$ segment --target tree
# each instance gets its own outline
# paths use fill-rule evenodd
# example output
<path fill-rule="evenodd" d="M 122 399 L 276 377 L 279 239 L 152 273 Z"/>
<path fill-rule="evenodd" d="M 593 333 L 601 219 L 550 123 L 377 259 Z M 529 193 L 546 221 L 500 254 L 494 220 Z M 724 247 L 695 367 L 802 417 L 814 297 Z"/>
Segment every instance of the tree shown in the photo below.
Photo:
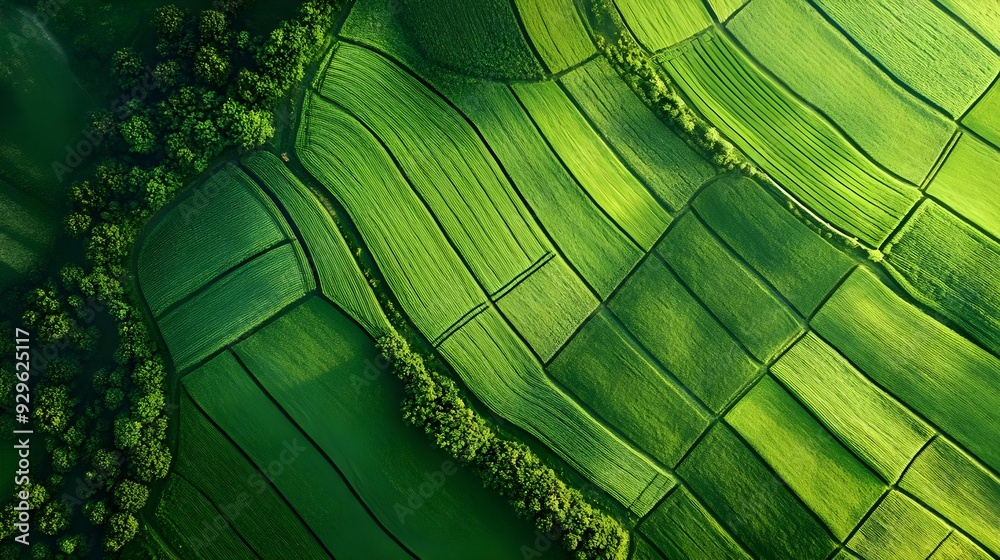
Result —
<path fill-rule="evenodd" d="M 104 501 L 87 501 L 83 507 L 83 513 L 92 524 L 96 526 L 102 525 L 106 522 L 109 515 L 109 512 Z"/>
<path fill-rule="evenodd" d="M 149 491 L 147 487 L 141 484 L 128 480 L 123 480 L 115 490 L 115 502 L 119 509 L 128 513 L 136 513 L 144 506 L 149 496 Z"/>
<path fill-rule="evenodd" d="M 71 398 L 69 388 L 64 384 L 43 386 L 37 390 L 36 405 L 34 413 L 34 418 L 45 433 L 52 435 L 59 435 L 72 423 L 73 410 L 77 402 Z"/>
<path fill-rule="evenodd" d="M 134 537 L 138 529 L 138 522 L 132 514 L 128 513 L 117 513 L 110 516 L 108 523 L 108 531 L 105 540 L 105 549 L 109 552 L 113 552 L 119 550 L 129 541 Z"/>
<path fill-rule="evenodd" d="M 222 110 L 222 121 L 234 143 L 244 150 L 252 150 L 262 145 L 275 135 L 272 112 L 259 109 L 252 109 L 232 99 L 227 99 L 223 105 Z"/>
<path fill-rule="evenodd" d="M 137 85 L 143 73 L 144 65 L 140 56 L 133 48 L 130 47 L 117 50 L 112 57 L 112 72 L 117 81 L 118 85 L 123 89 L 131 89 Z"/>
<path fill-rule="evenodd" d="M 53 500 L 44 507 L 38 521 L 39 530 L 44 534 L 49 535 L 55 535 L 63 531 L 69 524 L 69 514 L 68 507 L 60 500 Z"/>
<path fill-rule="evenodd" d="M 134 115 L 122 124 L 121 131 L 122 135 L 131 152 L 138 154 L 150 154 L 155 150 L 158 144 L 152 121 L 146 115 Z"/>
<path fill-rule="evenodd" d="M 228 80 L 230 69 L 230 63 L 228 55 L 214 44 L 202 45 L 196 56 L 194 68 L 196 77 L 205 83 L 217 86 L 223 86 Z"/>

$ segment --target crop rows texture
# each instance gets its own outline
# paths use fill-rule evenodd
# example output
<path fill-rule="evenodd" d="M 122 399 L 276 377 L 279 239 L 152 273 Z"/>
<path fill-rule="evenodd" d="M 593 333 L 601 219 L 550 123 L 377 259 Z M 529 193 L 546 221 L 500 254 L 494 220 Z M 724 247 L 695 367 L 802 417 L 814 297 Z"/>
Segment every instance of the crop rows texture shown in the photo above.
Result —
<path fill-rule="evenodd" d="M 892 558 L 929 558 L 936 548 L 951 533 L 951 528 L 926 509 L 902 493 L 892 490 L 847 543 L 852 550 L 869 559 Z"/>
<path fill-rule="evenodd" d="M 876 166 L 832 129 L 820 116 L 801 105 L 786 91 L 777 85 L 752 64 L 723 34 L 707 34 L 661 60 L 679 87 L 691 97 L 694 106 L 700 111 L 743 151 L 808 207 L 835 226 L 874 245 L 878 245 L 895 227 L 919 196 L 919 191 L 894 179 Z"/>
<path fill-rule="evenodd" d="M 578 64 L 594 54 L 596 50 L 578 8 L 581 4 L 576 0 L 515 0 L 515 4 L 528 35 L 550 73 L 559 73 L 574 65 Z"/>
<path fill-rule="evenodd" d="M 605 310 L 588 322 L 548 368 L 549 374 L 563 384 L 573 394 L 601 417 L 607 425 L 613 426 L 642 449 L 667 466 L 673 467 L 710 423 L 707 411 L 691 399 L 679 385 L 647 361 L 644 355 L 633 346 Z"/>
<path fill-rule="evenodd" d="M 674 484 L 673 479 L 598 422 L 549 380 L 541 366 L 510 330 L 496 311 L 488 309 L 477 316 L 441 344 L 440 350 L 465 383 L 491 410 L 529 432 L 562 457 L 579 472 L 638 515 L 647 513 Z"/>
<path fill-rule="evenodd" d="M 436 224 L 434 218 L 416 195 L 377 140 L 354 118 L 318 96 L 310 94 L 297 141 L 297 152 L 305 168 L 346 207 L 378 264 L 395 296 L 416 326 L 430 339 L 438 337 L 468 312 L 486 301 L 486 297 Z"/>
<path fill-rule="evenodd" d="M 941 5 L 980 34 L 996 48 L 1000 48 L 1000 6 L 979 0 L 939 0 Z"/>
<path fill-rule="evenodd" d="M 701 0 L 673 0 L 669 2 L 654 0 L 614 0 L 626 24 L 645 48 L 654 53 L 684 40 L 711 25 L 712 18 Z"/>
<path fill-rule="evenodd" d="M 155 519 L 160 533 L 171 548 L 185 558 L 200 558 L 211 559 L 224 558 L 232 560 L 248 560 L 258 557 L 239 538 L 233 529 L 227 524 L 217 527 L 216 522 L 222 514 L 192 485 L 177 475 L 169 475 L 156 510 Z"/>
<path fill-rule="evenodd" d="M 996 181 L 1000 174 L 1000 151 L 970 135 L 963 134 L 959 139 L 928 187 L 927 193 L 941 201 L 970 221 L 987 231 L 995 237 L 1000 237 L 1000 197 L 995 196 Z"/>
<path fill-rule="evenodd" d="M 253 180 L 231 164 L 210 178 L 204 185 L 195 189 L 156 224 L 148 233 L 138 255 L 138 275 L 144 296 L 154 316 L 159 316 L 170 306 L 208 283 L 233 267 L 289 238 L 290 230 L 273 203 Z"/>
<path fill-rule="evenodd" d="M 268 482 L 266 477 L 231 444 L 226 438 L 192 403 L 190 398 L 184 392 L 180 396 L 180 412 L 179 456 L 174 470 L 201 490 L 215 504 L 238 504 L 240 514 L 231 516 L 230 525 L 260 556 L 277 558 L 285 554 L 304 559 L 330 558 L 318 542 Z"/>
<path fill-rule="evenodd" d="M 516 184 L 518 189 L 567 260 L 593 288 L 601 298 L 607 298 L 642 256 L 642 252 L 594 202 L 585 192 L 547 144 L 510 89 L 504 85 L 483 83 L 462 93 L 464 109 L 477 125 Z"/>
<path fill-rule="evenodd" d="M 516 84 L 514 91 L 543 134 L 583 188 L 612 219 L 643 249 L 649 250 L 670 223 L 670 216 L 643 185 L 622 163 L 577 109 L 558 83 L 549 81 L 530 84 Z"/>
<path fill-rule="evenodd" d="M 642 522 L 638 531 L 649 538 L 664 555 L 655 557 L 684 558 L 697 554 L 706 559 L 718 559 L 747 560 L 751 558 L 715 520 L 686 488 L 678 488 Z"/>
<path fill-rule="evenodd" d="M 1000 353 L 1000 244 L 964 222 L 946 209 L 931 201 L 924 201 L 895 238 L 887 259 L 890 269 L 908 292 L 920 301 L 946 316 L 966 330 L 996 354 Z"/>
<path fill-rule="evenodd" d="M 330 214 L 316 198 L 285 166 L 276 156 L 267 152 L 258 152 L 242 161 L 279 200 L 300 232 L 317 273 L 319 285 L 323 293 L 336 304 L 347 312 L 375 337 L 387 334 L 391 328 L 372 290 L 353 257 L 339 229 Z"/>
<path fill-rule="evenodd" d="M 192 398 L 205 412 L 255 463 L 257 468 L 267 472 L 272 461 L 280 460 L 281 454 L 291 448 L 297 450 L 293 460 L 284 465 L 280 475 L 271 476 L 271 481 L 306 523 L 335 557 L 348 557 L 363 550 L 378 558 L 403 558 L 407 556 L 371 517 L 358 501 L 330 462 L 285 415 L 255 383 L 229 351 L 221 354 L 185 378 L 183 385 Z M 253 421 L 247 421 L 247 410 L 253 411 Z"/>
<path fill-rule="evenodd" d="M 426 203 L 471 270 L 490 294 L 496 293 L 550 250 L 541 232 L 492 155 L 471 126 L 439 96 L 392 62 L 365 48 L 343 43 L 334 55 L 322 84 L 321 94 L 328 99 L 335 100 L 373 132 L 397 161 L 414 189 Z"/>
<path fill-rule="evenodd" d="M 639 99 L 604 58 L 598 58 L 563 76 L 560 81 L 601 135 L 645 184 L 672 210 L 677 210 L 686 204 L 699 186 L 714 175 L 713 167 L 697 154 Z"/>
<path fill-rule="evenodd" d="M 686 214 L 674 227 L 656 250 L 678 276 L 713 313 L 750 351 L 759 361 L 766 362 L 784 348 L 803 330 L 800 318 L 749 269 L 740 262 L 700 221 L 694 214 Z"/>
<path fill-rule="evenodd" d="M 908 85 L 954 117 L 962 115 L 981 94 L 989 87 L 1000 68 L 1000 58 L 973 34 L 932 2 L 915 2 L 904 0 L 872 0 L 861 2 L 850 0 L 815 0 L 816 5 L 865 51 L 904 84 Z"/>
<path fill-rule="evenodd" d="M 820 310 L 811 323 L 818 333 L 872 380 L 962 444 L 994 468 L 1000 468 L 1000 447 L 996 443 L 1000 437 L 1000 389 L 996 382 L 1000 369 L 999 360 L 898 297 L 867 270 L 858 268 Z"/>
<path fill-rule="evenodd" d="M 806 315 L 813 311 L 853 264 L 850 258 L 837 250 L 788 212 L 780 208 L 776 201 L 755 183 L 747 179 L 722 179 L 706 189 L 694 202 L 694 207 L 700 217 L 739 255 L 793 304 L 797 310 Z"/>
<path fill-rule="evenodd" d="M 954 131 L 954 123 L 921 102 L 894 82 L 832 27 L 817 11 L 801 0 L 754 0 L 726 26 L 749 53 L 790 88 L 825 114 L 876 161 L 913 184 L 920 184 Z"/>
<path fill-rule="evenodd" d="M 1000 146 L 1000 86 L 998 81 L 983 96 L 962 120 L 962 124 L 968 127 L 985 138 L 995 146 Z"/>
<path fill-rule="evenodd" d="M 219 278 L 210 285 L 159 319 L 160 329 L 178 371 L 182 371 L 239 337 L 315 287 L 312 274 L 301 255 L 296 241 L 273 249 Z"/>
<path fill-rule="evenodd" d="M 725 22 L 728 18 L 750 0 L 707 0 L 718 21 Z"/>
<path fill-rule="evenodd" d="M 472 472 L 442 472 L 447 455 L 428 446 L 417 432 L 400 421 L 399 402 L 404 397 L 394 378 L 388 375 L 371 339 L 347 317 L 320 298 L 309 299 L 233 348 L 254 378 L 300 428 L 338 465 L 352 487 L 386 528 L 420 558 L 484 558 L 517 555 L 517 545 L 533 536 L 528 531 L 518 531 L 514 514 L 499 496 L 489 496 Z M 433 496 L 411 505 L 409 492 L 426 492 L 427 485 L 433 485 Z M 400 513 L 399 505 L 413 510 Z"/>

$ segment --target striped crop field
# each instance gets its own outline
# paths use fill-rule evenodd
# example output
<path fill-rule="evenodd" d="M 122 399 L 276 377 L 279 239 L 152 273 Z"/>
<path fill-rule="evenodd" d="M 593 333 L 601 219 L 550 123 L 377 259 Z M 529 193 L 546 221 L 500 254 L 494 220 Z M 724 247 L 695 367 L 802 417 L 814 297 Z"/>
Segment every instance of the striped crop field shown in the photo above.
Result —
<path fill-rule="evenodd" d="M 172 549 L 186 558 L 211 559 L 217 558 L 238 559 L 249 559 L 257 557 L 253 553 L 228 524 L 220 523 L 221 527 L 216 528 L 218 518 L 225 519 L 222 513 L 193 486 L 178 475 L 170 475 L 167 479 L 164 491 L 156 510 L 155 520 L 160 533 Z"/>
<path fill-rule="evenodd" d="M 867 558 L 928 558 L 949 535 L 951 529 L 932 513 L 905 495 L 895 490 L 890 492 L 848 542 L 850 548 Z"/>
<path fill-rule="evenodd" d="M 500 290 L 545 254 L 549 248 L 541 232 L 490 152 L 469 124 L 439 96 L 392 62 L 365 48 L 346 44 L 339 46 L 328 68 L 320 90 L 323 97 L 333 100 L 361 122 L 386 148 L 485 289 L 490 295 Z"/>
<path fill-rule="evenodd" d="M 227 271 L 289 239 L 291 231 L 274 204 L 251 178 L 234 166 L 228 166 L 184 198 L 149 231 L 137 257 L 138 274 L 144 296 L 153 314 L 159 317 L 168 308 Z"/>
<path fill-rule="evenodd" d="M 802 321 L 768 286 L 766 282 L 738 260 L 693 213 L 681 217 L 657 249 L 668 265 L 691 290 L 747 347 L 757 359 L 766 362 L 784 348 L 803 330 Z"/>
<path fill-rule="evenodd" d="M 706 558 L 724 558 L 736 560 L 748 560 L 752 557 L 730 536 L 686 488 L 678 488 L 659 505 L 640 525 L 639 532 L 649 538 L 664 556 L 657 555 L 653 558 L 678 558 L 689 557 L 694 551 Z"/>
<path fill-rule="evenodd" d="M 957 323 L 995 353 L 1000 353 L 1000 244 L 969 225 L 944 208 L 931 201 L 925 201 L 893 239 L 891 251 L 887 256 L 888 267 L 914 297 Z"/>
<path fill-rule="evenodd" d="M 963 133 L 928 187 L 926 192 L 995 237 L 1000 237 L 1000 198 L 993 196 L 1000 173 L 1000 151 L 970 135 Z"/>
<path fill-rule="evenodd" d="M 754 0 L 725 26 L 752 56 L 786 85 L 833 121 L 874 160 L 911 183 L 920 184 L 934 163 L 955 129 L 955 124 L 917 99 L 893 81 L 824 19 L 822 15 L 806 3 L 796 0 Z M 809 49 L 799 48 L 808 43 Z"/>
<path fill-rule="evenodd" d="M 393 292 L 416 325 L 430 338 L 436 338 L 468 312 L 486 301 L 485 295 L 435 222 L 434 218 L 413 191 L 390 157 L 372 135 L 354 118 L 318 96 L 310 95 L 297 141 L 297 150 L 305 168 L 344 204 L 380 266 Z"/>
<path fill-rule="evenodd" d="M 558 73 L 584 61 L 596 52 L 595 47 L 579 11 L 581 4 L 575 0 L 515 0 L 516 7 L 531 42 L 537 50 L 542 61 L 551 73 Z"/>
<path fill-rule="evenodd" d="M 471 117 L 516 184 L 517 188 L 567 261 L 579 271 L 582 278 L 604 299 L 608 296 L 642 257 L 642 252 L 582 189 L 580 185 L 553 152 L 509 88 L 500 84 L 484 83 L 463 93 L 462 107 Z"/>
<path fill-rule="evenodd" d="M 688 202 L 697 188 L 715 174 L 713 168 L 674 133 L 638 98 L 604 58 L 598 58 L 563 76 L 560 80 L 585 115 L 621 158 L 669 209 L 677 210 Z"/>
<path fill-rule="evenodd" d="M 994 84 L 961 120 L 961 123 L 980 135 L 995 146 L 1000 146 L 1000 98 L 1000 85 Z"/>
<path fill-rule="evenodd" d="M 708 3 L 719 22 L 726 22 L 734 13 L 745 5 L 750 0 L 708 0 Z"/>
<path fill-rule="evenodd" d="M 816 0 L 817 7 L 862 48 L 901 82 L 909 86 L 954 117 L 961 116 L 990 85 L 1000 69 L 1000 57 L 970 31 L 931 2 L 909 2 L 905 0 L 880 0 L 861 2 L 846 0 Z M 905 13 L 906 17 L 896 16 Z"/>
<path fill-rule="evenodd" d="M 682 387 L 652 364 L 635 348 L 605 310 L 591 318 L 546 370 L 582 402 L 631 441 L 665 465 L 674 466 L 709 424 L 709 415 Z"/>
<path fill-rule="evenodd" d="M 818 333 L 867 376 L 917 413 L 951 436 L 995 469 L 1000 465 L 1000 450 L 995 443 L 1000 432 L 1000 387 L 996 382 L 1000 369 L 1000 360 L 933 319 L 911 304 L 901 299 L 867 270 L 858 268 L 820 310 L 811 323 Z"/>
<path fill-rule="evenodd" d="M 682 41 L 710 26 L 712 19 L 704 4 L 698 0 L 676 0 L 669 3 L 652 0 L 613 0 L 624 20 L 625 24 L 645 48 L 653 52 L 659 51 Z"/>
<path fill-rule="evenodd" d="M 1000 7 L 991 3 L 984 3 L 977 0 L 940 0 L 941 6 L 982 36 L 996 48 L 1000 48 Z"/>
<path fill-rule="evenodd" d="M 511 331 L 496 311 L 489 309 L 478 315 L 440 345 L 441 352 L 465 383 L 492 411 L 530 433 L 560 455 L 580 473 L 624 506 L 640 516 L 649 511 L 674 484 L 673 478 L 611 432 L 550 381 L 540 365 Z"/>
<path fill-rule="evenodd" d="M 330 214 L 308 189 L 286 168 L 276 156 L 267 152 L 259 152 L 244 159 L 243 163 L 279 200 L 300 232 L 307 251 L 315 268 L 322 292 L 336 304 L 347 311 L 374 336 L 380 336 L 389 332 L 390 326 L 375 296 L 352 256 L 341 233 Z"/>
<path fill-rule="evenodd" d="M 899 223 L 919 196 L 917 189 L 897 180 L 875 165 L 833 129 L 820 115 L 798 102 L 791 93 L 774 82 L 744 55 L 725 34 L 712 33 L 664 55 L 660 60 L 680 87 L 691 96 L 694 106 L 750 157 L 772 175 L 775 180 L 821 217 L 847 233 L 874 245 L 879 245 Z M 945 136 L 929 161 L 925 174 L 947 140 Z"/>
<path fill-rule="evenodd" d="M 532 84 L 518 84 L 514 86 L 515 93 L 556 153 L 595 202 L 643 249 L 649 250 L 670 223 L 670 216 L 645 187 L 625 166 L 581 114 L 567 95 L 556 82 L 540 82 Z"/>

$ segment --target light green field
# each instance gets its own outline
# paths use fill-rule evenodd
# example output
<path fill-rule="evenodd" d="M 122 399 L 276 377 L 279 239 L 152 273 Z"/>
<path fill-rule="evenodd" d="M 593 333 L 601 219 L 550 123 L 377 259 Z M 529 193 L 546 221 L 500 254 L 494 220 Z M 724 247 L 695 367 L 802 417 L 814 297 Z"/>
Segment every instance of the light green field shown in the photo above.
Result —
<path fill-rule="evenodd" d="M 720 22 L 724 22 L 728 19 L 745 4 L 750 0 L 708 0 L 708 2 L 713 11 Z"/>
<path fill-rule="evenodd" d="M 836 437 L 857 456 L 864 461 L 887 482 L 895 482 L 916 455 L 933 435 L 933 431 L 906 409 L 859 372 L 840 354 L 813 333 L 809 333 L 798 342 L 771 367 L 771 373 Z"/>
<path fill-rule="evenodd" d="M 677 489 L 642 522 L 639 531 L 653 541 L 668 558 L 691 558 L 748 560 L 752 558 L 731 537 L 702 505 L 698 503 L 692 494 L 682 487 Z"/>
<path fill-rule="evenodd" d="M 173 550 L 187 558 L 199 558 L 210 559 L 223 558 L 235 560 L 252 559 L 257 557 L 228 525 L 223 514 L 193 486 L 177 475 L 172 475 L 167 478 L 165 488 L 159 504 L 156 509 L 156 520 L 162 536 Z"/>
<path fill-rule="evenodd" d="M 677 472 L 730 534 L 746 546 L 753 556 L 768 558 L 824 558 L 834 550 L 835 542 L 823 527 L 794 495 L 790 489 L 723 423 L 715 425 L 678 468 Z"/>
<path fill-rule="evenodd" d="M 950 533 L 950 528 L 930 512 L 900 492 L 892 490 L 861 526 L 847 544 L 852 549 L 870 560 L 892 560 L 900 558 L 927 558 Z"/>
<path fill-rule="evenodd" d="M 338 103 L 365 125 L 385 146 L 473 273 L 490 295 L 499 291 L 540 258 L 550 249 L 543 235 L 491 154 L 471 126 L 441 98 L 392 62 L 365 48 L 344 44 L 339 46 L 328 68 L 320 91 L 323 96 Z"/>
<path fill-rule="evenodd" d="M 658 246 L 657 251 L 681 280 L 713 313 L 726 326 L 744 343 L 757 359 L 766 362 L 787 346 L 803 329 L 800 318 L 760 279 L 715 238 L 693 213 L 683 216 Z"/>
<path fill-rule="evenodd" d="M 942 543 L 934 553 L 930 556 L 928 560 L 991 560 L 991 556 L 967 537 L 959 532 L 952 532 Z"/>
<path fill-rule="evenodd" d="M 931 200 L 923 203 L 894 238 L 892 250 L 887 257 L 890 269 L 911 295 L 957 323 L 995 353 L 1000 353 L 1000 244 L 980 232 Z"/>
<path fill-rule="evenodd" d="M 599 304 L 597 298 L 566 264 L 561 257 L 556 256 L 531 273 L 496 302 L 499 309 L 543 361 L 548 361 L 568 340 Z"/>
<path fill-rule="evenodd" d="M 677 210 L 687 203 L 697 188 L 714 175 L 714 169 L 674 133 L 640 100 L 604 58 L 598 58 L 563 76 L 560 81 L 601 135 L 629 167 L 670 210 Z"/>
<path fill-rule="evenodd" d="M 610 302 L 609 307 L 636 339 L 710 409 L 717 412 L 723 409 L 739 391 L 748 385 L 758 372 L 759 366 L 683 286 L 663 264 L 655 259 L 649 259 L 639 268 Z"/>
<path fill-rule="evenodd" d="M 267 152 L 259 152 L 244 159 L 243 163 L 279 200 L 300 232 L 311 260 L 316 271 L 320 287 L 323 293 L 365 327 L 368 332 L 377 337 L 389 333 L 390 326 L 371 288 L 358 267 L 341 233 L 330 214 L 308 189 L 292 174 L 276 156 Z"/>
<path fill-rule="evenodd" d="M 991 3 L 985 3 L 978 0 L 941 0 L 939 4 L 984 37 L 996 48 L 1000 48 L 1000 7 Z"/>
<path fill-rule="evenodd" d="M 251 178 L 231 164 L 185 197 L 150 230 L 137 258 L 137 266 L 143 293 L 154 315 L 159 316 L 171 306 L 233 268 L 287 240 L 292 233 L 274 204 Z"/>
<path fill-rule="evenodd" d="M 612 433 L 553 384 L 547 377 L 541 366 L 510 330 L 496 311 L 488 308 L 443 342 L 439 349 L 464 382 L 486 406 L 499 415 L 530 433 L 562 457 L 579 472 L 639 516 L 649 511 L 674 483 L 670 476 Z"/>
<path fill-rule="evenodd" d="M 687 44 L 678 51 L 665 54 L 660 60 L 673 78 L 691 98 L 694 106 L 781 185 L 821 217 L 840 229 L 876 246 L 890 234 L 918 197 L 918 191 L 893 178 L 873 163 L 835 131 L 826 120 L 797 101 L 792 94 L 774 82 L 748 59 L 722 34 L 713 33 Z"/>
<path fill-rule="evenodd" d="M 962 124 L 968 127 L 996 146 L 1000 146 L 1000 98 L 1000 86 L 994 84 L 962 119 Z"/>
<path fill-rule="evenodd" d="M 608 425 L 614 427 L 642 449 L 667 466 L 675 466 L 697 438 L 709 425 L 709 412 L 687 395 L 682 387 L 649 362 L 629 341 L 605 310 L 592 318 L 548 367 L 548 373 L 565 386 L 583 403 L 598 414 Z"/>
<path fill-rule="evenodd" d="M 578 64 L 594 54 L 596 50 L 579 11 L 580 4 L 574 0 L 515 0 L 517 11 L 531 41 L 539 53 L 540 57 L 551 73 L 559 73 L 574 65 Z"/>
<path fill-rule="evenodd" d="M 870 55 L 904 84 L 909 86 L 954 117 L 960 117 L 990 85 L 1000 68 L 1000 58 L 972 33 L 931 2 L 912 2 L 904 0 L 880 0 L 861 2 L 846 0 L 816 0 L 816 5 Z"/>
<path fill-rule="evenodd" d="M 839 126 L 867 153 L 887 168 L 914 184 L 920 184 L 954 131 L 955 125 L 919 101 L 896 84 L 826 22 L 818 12 L 806 4 L 795 0 L 754 0 L 726 26 L 746 50 L 795 92 L 815 106 Z M 923 61 L 933 73 L 936 66 Z"/>
<path fill-rule="evenodd" d="M 710 186 L 693 203 L 699 217 L 713 230 L 741 257 L 793 304 L 803 314 L 810 314 L 852 266 L 851 259 L 837 250 L 784 209 L 755 182 L 745 179 L 733 180 L 723 179 Z"/>
<path fill-rule="evenodd" d="M 469 311 L 486 301 L 485 296 L 427 210 L 374 137 L 353 118 L 316 95 L 310 95 L 297 142 L 297 152 L 305 168 L 346 207 L 386 278 L 388 284 L 410 318 L 427 337 L 436 338 Z"/>
<path fill-rule="evenodd" d="M 698 0 L 675 0 L 669 3 L 652 0 L 614 0 L 627 26 L 646 49 L 656 52 L 682 41 L 711 25 L 712 19 L 704 4 Z"/>
<path fill-rule="evenodd" d="M 556 82 L 542 82 L 533 84 L 518 84 L 513 87 L 515 93 L 555 151 L 583 188 L 608 215 L 643 249 L 649 250 L 669 224 L 671 217 L 627 168 L 622 163 L 580 113 L 566 94 Z"/>
<path fill-rule="evenodd" d="M 812 325 L 818 333 L 875 382 L 995 468 L 1000 464 L 1000 449 L 995 444 L 1000 433 L 1000 389 L 996 381 L 1000 368 L 999 360 L 898 297 L 865 269 L 857 269 L 814 317 Z"/>
<path fill-rule="evenodd" d="M 1000 181 L 1000 152 L 994 148 L 970 135 L 963 134 L 928 187 L 926 192 L 993 235 L 1000 238 L 1000 197 L 993 196 Z"/>

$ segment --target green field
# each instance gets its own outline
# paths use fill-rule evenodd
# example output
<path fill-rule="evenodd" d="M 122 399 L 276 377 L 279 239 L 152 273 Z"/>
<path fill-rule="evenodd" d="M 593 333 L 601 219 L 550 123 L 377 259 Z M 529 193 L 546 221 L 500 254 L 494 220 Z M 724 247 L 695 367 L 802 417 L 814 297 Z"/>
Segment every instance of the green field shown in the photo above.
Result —
<path fill-rule="evenodd" d="M 734 13 L 745 5 L 750 0 L 707 0 L 718 21 L 725 23 Z"/>
<path fill-rule="evenodd" d="M 898 558 L 928 558 L 931 554 L 950 534 L 950 528 L 926 509 L 898 491 L 891 491 L 849 541 L 848 546 L 866 558 L 876 560 Z"/>
<path fill-rule="evenodd" d="M 980 135 L 995 146 L 1000 146 L 1000 119 L 997 115 L 1000 110 L 1000 87 L 995 83 L 987 90 L 969 112 L 962 117 L 961 123 Z"/>
<path fill-rule="evenodd" d="M 254 553 L 226 523 L 224 515 L 194 487 L 177 475 L 171 475 L 167 480 L 164 492 L 156 511 L 156 521 L 163 537 L 172 549 L 188 558 L 206 558 L 248 559 L 257 557 Z"/>
<path fill-rule="evenodd" d="M 745 49 L 780 80 L 833 121 L 874 160 L 913 184 L 920 184 L 954 131 L 955 125 L 897 85 L 838 32 L 811 6 L 791 0 L 754 0 L 726 26 Z M 927 60 L 920 60 L 932 77 L 937 75 Z M 890 40 L 891 33 L 880 27 L 884 40 Z M 934 48 L 917 42 L 921 48 Z M 913 18 L 912 26 L 920 19 Z M 808 50 L 800 47 L 809 44 Z"/>
<path fill-rule="evenodd" d="M 954 147 L 927 189 L 927 194 L 936 198 L 995 237 L 1000 237 L 1000 200 L 992 196 L 1000 170 L 1000 151 L 979 140 L 972 136 L 963 134 Z"/>
<path fill-rule="evenodd" d="M 1000 7 L 989 4 L 984 4 L 975 0 L 941 0 L 940 5 L 983 36 L 995 47 L 1000 48 Z"/>
<path fill-rule="evenodd" d="M 678 0 L 669 4 L 652 0 L 613 0 L 623 18 L 627 26 L 646 49 L 656 52 L 682 41 L 711 25 L 712 19 L 704 4 L 697 0 Z"/>
<path fill-rule="evenodd" d="M 585 60 L 597 52 L 578 9 L 579 3 L 574 0 L 515 0 L 517 11 L 531 41 L 550 73 L 558 73 Z"/>
<path fill-rule="evenodd" d="M 39 266 L 52 248 L 55 240 L 54 219 L 53 211 L 42 202 L 35 200 L 14 188 L 0 179 L 0 289 L 4 289 L 21 280 L 34 269 Z"/>
<path fill-rule="evenodd" d="M 648 537 L 666 557 L 673 558 L 697 557 L 704 558 L 747 559 L 751 558 L 735 540 L 726 532 L 706 509 L 684 488 L 678 488 L 651 513 L 642 523 L 639 529 L 640 533 Z M 657 554 L 654 558 L 663 558 Z"/>

